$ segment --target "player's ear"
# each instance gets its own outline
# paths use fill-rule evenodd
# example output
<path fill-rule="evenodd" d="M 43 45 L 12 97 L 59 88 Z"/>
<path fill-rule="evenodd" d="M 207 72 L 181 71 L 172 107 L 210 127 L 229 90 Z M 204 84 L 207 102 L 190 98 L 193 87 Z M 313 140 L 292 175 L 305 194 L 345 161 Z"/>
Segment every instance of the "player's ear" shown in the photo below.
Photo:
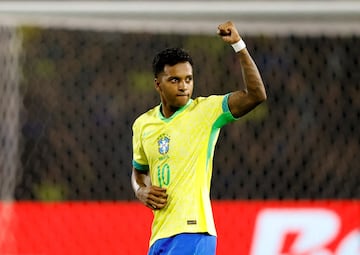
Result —
<path fill-rule="evenodd" d="M 160 82 L 158 79 L 159 78 L 154 78 L 154 85 L 156 90 L 161 91 Z"/>

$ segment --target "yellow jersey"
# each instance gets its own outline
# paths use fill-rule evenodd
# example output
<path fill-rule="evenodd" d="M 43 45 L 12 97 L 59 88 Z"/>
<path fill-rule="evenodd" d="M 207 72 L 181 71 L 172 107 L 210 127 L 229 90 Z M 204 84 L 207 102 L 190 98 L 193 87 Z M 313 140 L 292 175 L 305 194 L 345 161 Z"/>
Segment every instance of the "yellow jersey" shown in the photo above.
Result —
<path fill-rule="evenodd" d="M 158 239 L 169 237 L 181 233 L 195 233 L 206 232 L 216 237 L 216 232 L 210 200 L 210 189 L 214 150 L 219 133 L 222 126 L 235 120 L 228 108 L 228 95 L 215 95 L 207 97 L 199 97 L 194 100 L 190 99 L 186 105 L 181 108 L 170 117 L 165 119 L 160 110 L 161 104 L 138 117 L 133 124 L 133 167 L 141 171 L 149 171 L 152 184 L 167 189 L 168 199 L 166 207 L 160 210 L 154 210 L 154 216 L 150 241 L 150 246 Z"/>

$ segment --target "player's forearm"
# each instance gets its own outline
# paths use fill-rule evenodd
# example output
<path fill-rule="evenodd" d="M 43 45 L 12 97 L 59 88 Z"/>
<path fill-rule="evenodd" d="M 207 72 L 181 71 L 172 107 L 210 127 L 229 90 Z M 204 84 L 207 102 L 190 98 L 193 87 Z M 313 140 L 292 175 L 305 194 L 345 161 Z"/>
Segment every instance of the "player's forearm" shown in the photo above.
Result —
<path fill-rule="evenodd" d="M 250 97 L 255 101 L 258 103 L 260 103 L 266 100 L 266 93 L 264 85 L 261 76 L 257 67 L 255 63 L 246 48 L 240 51 L 241 52 L 236 53 L 240 62 L 243 76 L 243 79 L 246 87 L 245 91 L 248 95 Z"/>
<path fill-rule="evenodd" d="M 149 177 L 147 173 L 141 173 L 137 170 L 133 168 L 132 173 L 131 179 L 132 187 L 135 193 L 139 190 L 139 188 L 148 186 L 149 182 Z"/>

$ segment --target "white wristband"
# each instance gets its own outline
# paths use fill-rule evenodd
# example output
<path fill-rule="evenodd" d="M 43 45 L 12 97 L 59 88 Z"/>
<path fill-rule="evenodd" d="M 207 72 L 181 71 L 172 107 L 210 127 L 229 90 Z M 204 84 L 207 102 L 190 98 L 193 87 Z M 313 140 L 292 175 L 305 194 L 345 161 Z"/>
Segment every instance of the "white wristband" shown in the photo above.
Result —
<path fill-rule="evenodd" d="M 231 45 L 236 53 L 244 49 L 245 47 L 246 49 L 246 45 L 245 43 L 241 38 L 241 40 L 233 44 L 231 44 Z"/>

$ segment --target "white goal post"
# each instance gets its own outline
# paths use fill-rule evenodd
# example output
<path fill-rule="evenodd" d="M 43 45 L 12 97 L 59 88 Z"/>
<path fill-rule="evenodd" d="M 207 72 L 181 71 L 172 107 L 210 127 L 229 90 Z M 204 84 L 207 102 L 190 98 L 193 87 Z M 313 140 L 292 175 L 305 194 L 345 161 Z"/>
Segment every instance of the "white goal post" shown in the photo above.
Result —
<path fill-rule="evenodd" d="M 169 33 L 169 32 L 190 34 L 192 33 L 213 34 L 218 24 L 228 20 L 233 20 L 244 34 L 320 34 L 326 35 L 358 34 L 360 30 L 360 1 L 354 1 L 0 1 L 0 24 L 13 26 L 24 25 L 35 25 L 47 27 L 60 27 L 73 29 L 110 30 Z"/>

